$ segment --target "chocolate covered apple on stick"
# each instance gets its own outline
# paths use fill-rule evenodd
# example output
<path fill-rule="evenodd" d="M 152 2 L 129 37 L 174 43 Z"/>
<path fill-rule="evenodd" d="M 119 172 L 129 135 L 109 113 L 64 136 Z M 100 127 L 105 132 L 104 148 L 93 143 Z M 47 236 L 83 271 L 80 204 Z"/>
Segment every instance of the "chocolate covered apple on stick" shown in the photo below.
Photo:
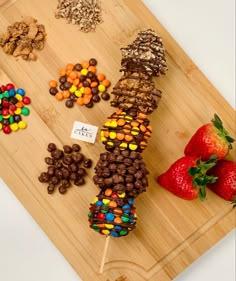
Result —
<path fill-rule="evenodd" d="M 121 68 L 122 76 L 113 89 L 112 93 L 114 97 L 110 104 L 118 108 L 105 122 L 101 131 L 101 140 L 104 145 L 107 152 L 100 154 L 100 158 L 95 168 L 94 182 L 101 190 L 90 205 L 89 214 L 88 213 L 90 227 L 95 231 L 106 236 L 121 237 L 126 235 L 135 228 L 137 218 L 134 203 L 134 199 L 143 192 L 145 192 L 148 186 L 148 171 L 144 162 L 141 154 L 147 146 L 147 142 L 151 135 L 152 131 L 152 127 L 147 117 L 150 114 L 157 108 L 162 92 L 155 88 L 152 78 L 165 74 L 167 70 L 165 55 L 165 50 L 160 37 L 156 35 L 153 30 L 150 29 L 140 32 L 134 42 L 126 47 L 121 49 L 122 53 Z M 107 240 L 100 270 L 102 273 L 108 242 Z"/>

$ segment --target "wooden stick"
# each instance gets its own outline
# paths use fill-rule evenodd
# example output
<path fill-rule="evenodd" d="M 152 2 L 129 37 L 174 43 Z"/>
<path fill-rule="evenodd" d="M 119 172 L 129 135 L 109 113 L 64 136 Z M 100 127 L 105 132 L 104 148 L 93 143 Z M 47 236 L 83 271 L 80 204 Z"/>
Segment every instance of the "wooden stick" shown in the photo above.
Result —
<path fill-rule="evenodd" d="M 110 240 L 110 236 L 108 236 L 107 235 L 105 244 L 102 258 L 100 268 L 99 273 L 102 274 L 104 269 L 105 259 L 107 254 L 108 246 Z"/>

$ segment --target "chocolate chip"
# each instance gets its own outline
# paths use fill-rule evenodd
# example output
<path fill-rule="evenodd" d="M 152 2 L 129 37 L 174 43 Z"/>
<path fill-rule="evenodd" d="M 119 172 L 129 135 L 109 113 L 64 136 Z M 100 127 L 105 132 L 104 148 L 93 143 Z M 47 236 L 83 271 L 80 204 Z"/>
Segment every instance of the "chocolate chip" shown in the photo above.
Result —
<path fill-rule="evenodd" d="M 67 190 L 62 184 L 60 187 L 59 185 L 59 189 L 58 187 L 60 193 L 63 194 L 64 194 L 68 191 Z"/>
<path fill-rule="evenodd" d="M 72 172 L 70 176 L 70 179 L 74 181 L 78 179 L 79 175 L 76 173 Z"/>
<path fill-rule="evenodd" d="M 63 178 L 63 174 L 61 170 L 57 169 L 55 171 L 55 175 L 57 178 L 58 179 L 62 179 Z"/>
<path fill-rule="evenodd" d="M 75 181 L 74 182 L 75 185 L 78 186 L 83 185 L 85 182 L 83 178 L 80 178 Z"/>
<path fill-rule="evenodd" d="M 67 90 L 71 88 L 72 84 L 71 82 L 67 81 L 63 84 L 65 86 L 65 90 Z"/>
<path fill-rule="evenodd" d="M 102 175 L 105 179 L 106 178 L 110 177 L 111 173 L 109 169 L 107 168 L 106 168 L 102 171 Z"/>
<path fill-rule="evenodd" d="M 60 182 L 62 183 L 60 184 L 66 188 L 70 187 L 71 185 L 69 181 L 65 179 L 64 179 Z"/>
<path fill-rule="evenodd" d="M 66 179 L 70 177 L 70 172 L 68 168 L 65 167 L 61 170 L 63 178 Z"/>
<path fill-rule="evenodd" d="M 75 105 L 74 104 L 73 100 L 69 99 L 65 102 L 66 107 L 71 108 Z"/>
<path fill-rule="evenodd" d="M 17 123 L 19 123 L 22 119 L 20 115 L 15 115 L 14 117 L 14 121 Z"/>
<path fill-rule="evenodd" d="M 84 176 L 86 175 L 86 170 L 83 168 L 79 168 L 77 172 L 79 176 L 83 177 Z"/>
<path fill-rule="evenodd" d="M 92 96 L 92 101 L 96 103 L 100 101 L 100 96 L 97 94 L 96 94 Z"/>
<path fill-rule="evenodd" d="M 81 83 L 82 82 L 83 82 L 88 78 L 84 75 L 80 75 L 80 79 L 79 77 Z"/>
<path fill-rule="evenodd" d="M 84 159 L 83 166 L 85 168 L 91 168 L 92 164 L 92 160 L 90 159 L 86 159 L 85 161 Z"/>
<path fill-rule="evenodd" d="M 73 160 L 72 156 L 68 155 L 65 155 L 63 159 L 63 163 L 68 164 L 66 165 L 70 165 L 73 161 Z"/>
<path fill-rule="evenodd" d="M 69 165 L 69 170 L 73 172 L 77 172 L 78 168 L 76 164 L 77 163 L 73 163 Z"/>
<path fill-rule="evenodd" d="M 54 191 L 55 190 L 55 186 L 53 184 L 49 184 L 47 188 L 48 194 L 52 194 Z"/>
<path fill-rule="evenodd" d="M 81 71 L 83 68 L 81 64 L 79 63 L 77 63 L 76 65 L 75 63 L 74 70 L 79 71 Z"/>
<path fill-rule="evenodd" d="M 54 151 L 54 149 L 55 151 L 57 147 L 56 146 L 54 143 L 49 143 L 48 146 L 47 150 L 50 152 Z"/>
<path fill-rule="evenodd" d="M 53 158 L 57 160 L 61 159 L 63 156 L 63 152 L 61 150 L 57 149 L 51 152 L 52 159 Z"/>
<path fill-rule="evenodd" d="M 74 94 L 73 93 L 70 97 L 70 100 L 74 101 L 74 102 L 78 99 L 76 95 Z"/>
<path fill-rule="evenodd" d="M 86 79 L 83 83 L 83 87 L 89 87 L 90 85 L 90 84 Z"/>
<path fill-rule="evenodd" d="M 72 145 L 72 150 L 76 152 L 80 151 L 81 147 L 79 146 L 81 145 L 75 144 Z"/>
<path fill-rule="evenodd" d="M 134 184 L 130 182 L 131 183 L 127 183 L 126 186 L 127 191 L 132 191 L 134 188 Z"/>
<path fill-rule="evenodd" d="M 83 159 L 84 158 L 83 154 L 79 153 L 78 153 L 74 155 L 72 155 L 73 162 L 74 161 L 76 163 L 80 163 Z"/>
<path fill-rule="evenodd" d="M 66 84 L 64 83 L 62 85 L 61 83 L 59 87 L 61 91 L 67 90 Z"/>
<path fill-rule="evenodd" d="M 57 161 L 55 164 L 55 168 L 61 168 L 63 165 L 61 161 Z"/>
<path fill-rule="evenodd" d="M 93 87 L 91 91 L 93 95 L 95 95 L 99 93 L 99 91 L 97 87 Z"/>
<path fill-rule="evenodd" d="M 101 96 L 102 99 L 106 101 L 108 101 L 110 99 L 110 95 L 106 92 L 103 92 Z"/>
<path fill-rule="evenodd" d="M 91 58 L 89 61 L 89 64 L 92 66 L 96 66 L 97 64 L 97 60 L 95 58 Z"/>
<path fill-rule="evenodd" d="M 90 70 L 87 74 L 87 77 L 91 79 L 93 83 L 94 82 L 98 80 L 97 79 L 95 73 L 94 73 L 91 71 Z M 94 79 L 95 79 L 95 80 L 94 81 Z"/>
<path fill-rule="evenodd" d="M 87 108 L 92 108 L 94 104 L 92 103 L 94 102 L 89 101 L 91 102 L 85 105 Z"/>
<path fill-rule="evenodd" d="M 140 171 L 137 171 L 134 175 L 134 177 L 138 179 L 142 179 L 144 175 L 143 175 L 142 171 L 138 170 Z"/>
<path fill-rule="evenodd" d="M 59 181 L 57 177 L 53 176 L 50 181 L 53 185 L 59 184 L 58 183 Z"/>
<path fill-rule="evenodd" d="M 45 163 L 49 165 L 54 165 L 55 164 L 55 160 L 53 158 L 47 157 L 45 159 Z"/>
<path fill-rule="evenodd" d="M 54 96 L 58 93 L 58 89 L 55 87 L 53 87 L 49 89 L 49 93 Z"/>
<path fill-rule="evenodd" d="M 7 119 L 3 119 L 2 121 L 2 125 L 5 126 L 6 126 L 10 125 L 10 121 Z"/>
<path fill-rule="evenodd" d="M 63 148 L 64 152 L 68 154 L 72 153 L 72 151 L 73 151 L 71 146 L 67 145 L 64 145 Z"/>
<path fill-rule="evenodd" d="M 67 77 L 66 76 L 62 76 L 59 78 L 59 82 L 63 84 L 67 81 Z"/>
<path fill-rule="evenodd" d="M 48 166 L 48 171 L 47 172 L 48 176 L 52 177 L 53 176 L 55 172 L 55 168 L 51 166 L 49 168 Z"/>

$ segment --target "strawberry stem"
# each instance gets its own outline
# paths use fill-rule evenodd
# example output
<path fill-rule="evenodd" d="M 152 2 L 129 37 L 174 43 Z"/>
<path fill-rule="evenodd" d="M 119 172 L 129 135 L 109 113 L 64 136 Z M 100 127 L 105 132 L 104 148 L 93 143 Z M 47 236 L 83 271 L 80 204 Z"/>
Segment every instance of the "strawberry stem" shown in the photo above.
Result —
<path fill-rule="evenodd" d="M 196 162 L 196 167 L 191 167 L 188 169 L 188 173 L 192 176 L 192 183 L 194 188 L 199 190 L 199 197 L 202 202 L 205 199 L 206 195 L 206 185 L 210 183 L 215 183 L 218 178 L 218 177 L 206 175 L 207 171 L 215 165 L 217 161 L 217 156 L 218 155 L 214 154 L 206 161 L 201 161 L 200 157 Z"/>
<path fill-rule="evenodd" d="M 215 127 L 219 130 L 219 134 L 218 134 L 219 136 L 224 138 L 227 144 L 229 149 L 232 149 L 232 143 L 236 140 L 234 139 L 233 139 L 225 129 L 223 126 L 222 120 L 220 118 L 217 114 L 214 114 L 214 118 L 211 120 Z"/>

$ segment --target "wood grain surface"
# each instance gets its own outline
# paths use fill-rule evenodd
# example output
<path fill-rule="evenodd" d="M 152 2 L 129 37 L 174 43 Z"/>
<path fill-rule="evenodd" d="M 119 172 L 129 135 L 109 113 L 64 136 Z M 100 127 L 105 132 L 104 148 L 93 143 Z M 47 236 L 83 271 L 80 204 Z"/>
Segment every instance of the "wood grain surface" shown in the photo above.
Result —
<path fill-rule="evenodd" d="M 205 202 L 195 201 L 189 202 L 179 199 L 162 188 L 156 182 L 156 177 L 167 169 L 170 164 L 182 155 L 186 143 L 198 127 L 210 121 L 215 112 L 221 117 L 228 131 L 235 136 L 235 112 L 189 58 L 140 0 L 132 1 L 113 0 L 102 1 L 104 23 L 98 26 L 96 32 L 86 34 L 79 32 L 77 27 L 68 24 L 63 20 L 55 20 L 54 15 L 57 4 L 57 0 L 17 0 L 6 8 L 5 4 L 0 7 L 0 32 L 4 32 L 7 26 L 19 20 L 24 16 L 32 16 L 45 25 L 48 36 L 44 50 L 38 53 L 39 59 L 35 62 L 28 62 L 8 56 L 0 49 L 0 84 L 12 82 L 18 87 L 23 87 L 32 100 L 30 116 L 26 117 L 28 128 L 9 135 L 0 134 L 0 160 L 1 170 L 0 175 L 25 207 L 84 281 L 112 281 L 124 273 L 130 281 L 156 280 L 167 281 L 171 280 L 230 231 L 235 226 L 235 214 L 230 204 L 209 191 Z M 57 192 L 50 197 L 46 191 L 46 186 L 38 182 L 37 178 L 40 172 L 45 170 L 44 158 L 48 155 L 46 149 L 48 142 L 54 142 L 59 146 L 75 143 L 70 137 L 73 122 L 77 120 L 101 127 L 107 116 L 116 111 L 104 100 L 91 109 L 76 106 L 72 109 L 65 108 L 64 102 L 59 102 L 48 93 L 48 80 L 58 77 L 58 70 L 70 62 L 75 63 L 94 56 L 98 61 L 98 70 L 105 73 L 114 85 L 121 75 L 119 71 L 121 58 L 120 47 L 125 46 L 135 38 L 138 31 L 151 27 L 162 36 L 167 50 L 167 61 L 169 70 L 166 76 L 155 80 L 157 87 L 164 93 L 159 108 L 150 117 L 154 131 L 143 156 L 150 172 L 148 191 L 136 200 L 138 219 L 137 228 L 126 237 L 110 240 L 103 274 L 98 274 L 105 241 L 105 237 L 98 235 L 88 227 L 87 213 L 90 203 L 99 191 L 92 181 L 93 172 L 91 168 L 86 185 L 82 187 L 72 187 L 64 197 Z M 100 153 L 105 150 L 98 137 L 95 144 L 81 143 L 83 153 L 96 163 Z M 235 159 L 235 147 L 227 158 Z"/>

